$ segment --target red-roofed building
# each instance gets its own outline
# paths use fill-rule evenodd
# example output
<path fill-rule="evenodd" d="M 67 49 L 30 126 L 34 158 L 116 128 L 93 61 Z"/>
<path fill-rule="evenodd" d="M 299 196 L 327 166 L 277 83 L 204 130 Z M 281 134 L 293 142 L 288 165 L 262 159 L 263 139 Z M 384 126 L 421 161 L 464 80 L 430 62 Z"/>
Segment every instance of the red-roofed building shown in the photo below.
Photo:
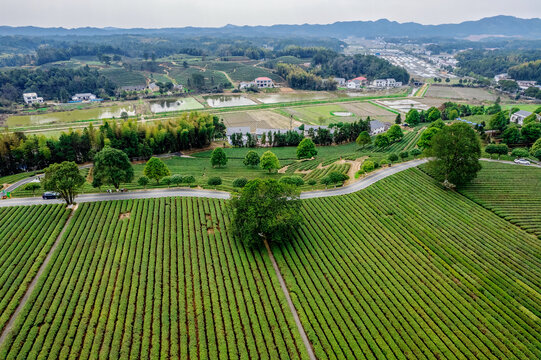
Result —
<path fill-rule="evenodd" d="M 359 89 L 367 84 L 367 78 L 361 76 L 359 77 L 358 77 L 348 81 L 347 84 L 347 88 L 352 89 Z"/>
<path fill-rule="evenodd" d="M 258 88 L 270 88 L 274 87 L 274 83 L 273 83 L 272 79 L 271 79 L 267 77 L 259 77 L 255 79 L 254 82 Z"/>

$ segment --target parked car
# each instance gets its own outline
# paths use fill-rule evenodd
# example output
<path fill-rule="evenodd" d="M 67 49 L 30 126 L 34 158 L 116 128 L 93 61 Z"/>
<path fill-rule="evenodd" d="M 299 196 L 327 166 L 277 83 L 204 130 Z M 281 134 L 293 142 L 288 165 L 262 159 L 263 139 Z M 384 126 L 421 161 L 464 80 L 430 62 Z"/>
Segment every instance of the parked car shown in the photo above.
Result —
<path fill-rule="evenodd" d="M 529 165 L 531 164 L 529 160 L 523 159 L 515 159 L 514 162 L 518 164 L 525 165 Z"/>
<path fill-rule="evenodd" d="M 59 196 L 59 194 L 55 192 L 44 192 L 42 196 L 42 198 L 47 200 L 48 199 L 57 199 Z"/>

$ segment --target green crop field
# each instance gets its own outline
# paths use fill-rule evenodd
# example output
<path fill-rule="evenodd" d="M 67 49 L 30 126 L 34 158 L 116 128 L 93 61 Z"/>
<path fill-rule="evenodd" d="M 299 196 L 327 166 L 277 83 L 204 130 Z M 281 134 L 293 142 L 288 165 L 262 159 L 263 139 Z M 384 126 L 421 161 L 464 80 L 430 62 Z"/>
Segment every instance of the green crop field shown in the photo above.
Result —
<path fill-rule="evenodd" d="M 541 357 L 541 244 L 538 237 L 540 200 L 538 188 L 541 175 L 540 169 L 486 163 L 477 180 L 460 192 L 446 190 L 420 169 L 409 169 L 384 179 L 366 189 L 350 195 L 303 200 L 300 209 L 305 222 L 293 232 L 291 243 L 271 247 L 278 266 L 317 358 L 388 359 L 536 359 Z M 0 348 L 0 359 L 41 359 L 88 358 L 134 359 L 146 358 L 271 359 L 308 358 L 265 248 L 249 249 L 240 244 L 231 233 L 231 214 L 227 201 L 189 198 L 163 198 L 89 203 L 79 205 L 58 246 Z M 66 221 L 69 210 L 56 206 L 0 208 L 0 292 L 0 329 L 6 323 Z M 294 164 L 298 170 L 347 171 L 348 163 L 333 163 L 338 150 L 324 147 L 316 159 Z M 291 159 L 295 148 L 278 148 L 276 152 L 282 160 Z M 231 158 L 242 158 L 247 149 L 224 149 Z M 340 154 L 357 151 L 355 145 L 343 145 Z M 192 160 L 208 161 L 209 152 L 200 154 Z M 522 220 L 529 220 L 538 227 L 530 228 Z M 498 199 L 499 208 L 488 206 Z"/>
<path fill-rule="evenodd" d="M 345 113 L 349 112 L 347 109 L 337 104 L 331 104 L 329 105 L 322 105 L 306 106 L 290 108 L 285 109 L 286 112 L 295 116 L 298 120 L 308 124 L 317 125 L 327 125 L 331 123 L 356 121 L 357 119 L 354 114 L 348 117 L 336 116 L 332 114 L 341 112 Z"/>
<path fill-rule="evenodd" d="M 61 205 L 49 205 L 51 206 L 16 207 L 0 208 L 0 331 L 3 330 L 19 303 L 39 269 L 64 225 L 70 212 Z"/>
<path fill-rule="evenodd" d="M 255 78 L 263 76 L 268 77 L 277 82 L 284 81 L 281 77 L 273 73 L 269 70 L 264 68 L 247 65 L 241 63 L 235 62 L 228 61 L 224 62 L 212 62 L 208 63 L 207 68 L 213 70 L 225 71 L 234 81 L 253 81 Z"/>
<path fill-rule="evenodd" d="M 462 194 L 506 219 L 526 230 L 535 234 L 541 238 L 541 170 L 537 168 L 530 168 L 522 166 L 483 162 L 483 168 L 473 182 L 460 190 Z"/>
<path fill-rule="evenodd" d="M 306 220 L 290 245 L 273 248 L 274 253 L 317 357 L 321 359 L 332 358 L 448 358 L 511 358 L 532 359 L 541 357 L 541 283 L 541 245 L 538 239 L 456 193 L 443 190 L 434 180 L 417 169 L 410 169 L 381 181 L 367 189 L 351 195 L 303 201 L 303 214 Z"/>
<path fill-rule="evenodd" d="M 99 71 L 108 78 L 118 86 L 127 86 L 146 85 L 146 78 L 140 72 L 134 71 L 130 71 L 123 68 L 106 68 Z"/>
<path fill-rule="evenodd" d="M 170 70 L 170 76 L 176 80 L 180 84 L 187 86 L 188 82 L 188 79 L 191 79 L 192 74 L 200 74 L 204 76 L 206 84 L 210 85 L 213 80 L 216 85 L 228 82 L 227 78 L 223 73 L 219 71 L 211 70 L 202 71 L 199 69 L 191 67 L 189 68 L 184 68 L 176 67 Z"/>
<path fill-rule="evenodd" d="M 164 199 L 82 204 L 68 227 L 61 243 L 15 324 L 14 329 L 0 350 L 0 358 L 76 358 L 144 359 L 152 358 L 195 359 L 242 358 L 286 359 L 308 358 L 266 252 L 254 251 L 244 248 L 231 237 L 229 215 L 224 201 L 180 198 Z"/>

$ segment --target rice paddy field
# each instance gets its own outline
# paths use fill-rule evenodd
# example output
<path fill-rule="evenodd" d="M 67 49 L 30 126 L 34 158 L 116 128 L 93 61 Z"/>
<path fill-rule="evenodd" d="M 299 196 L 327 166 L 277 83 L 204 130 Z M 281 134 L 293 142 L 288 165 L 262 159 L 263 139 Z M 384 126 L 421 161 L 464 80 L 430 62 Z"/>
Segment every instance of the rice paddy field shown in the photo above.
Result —
<path fill-rule="evenodd" d="M 305 222 L 292 233 L 292 242 L 270 248 L 317 359 L 536 359 L 541 357 L 541 244 L 537 236 L 458 192 L 444 190 L 433 178 L 415 167 L 386 178 L 355 194 L 302 201 L 301 212 Z M 164 198 L 79 204 L 50 260 L 0 348 L 0 359 L 36 358 L 49 359 L 79 358 L 142 359 L 166 358 L 245 359 L 304 359 L 309 358 L 266 250 L 246 248 L 231 233 L 231 215 L 227 201 L 189 198 Z M 0 223 L 0 233 L 20 237 L 10 240 L 22 248 L 32 241 L 19 234 L 24 226 L 29 234 L 46 231 L 41 223 L 58 230 L 64 222 L 44 221 L 28 226 L 25 214 L 45 212 L 51 216 L 67 218 L 67 209 L 43 206 L 0 209 L 10 212 L 12 221 Z M 500 183 L 515 184 L 515 176 L 535 180 L 529 169 L 516 166 L 522 173 L 500 177 Z M 485 167 L 486 177 L 503 172 L 498 168 Z M 0 257 L 14 256 L 0 244 Z M 506 192 L 507 187 L 490 187 L 491 192 Z M 514 207 L 527 209 L 526 203 L 516 202 Z M 328 159 L 335 155 L 330 150 L 321 156 Z M 288 157 L 287 149 L 281 149 L 280 158 Z M 231 149 L 230 157 L 243 149 Z"/>

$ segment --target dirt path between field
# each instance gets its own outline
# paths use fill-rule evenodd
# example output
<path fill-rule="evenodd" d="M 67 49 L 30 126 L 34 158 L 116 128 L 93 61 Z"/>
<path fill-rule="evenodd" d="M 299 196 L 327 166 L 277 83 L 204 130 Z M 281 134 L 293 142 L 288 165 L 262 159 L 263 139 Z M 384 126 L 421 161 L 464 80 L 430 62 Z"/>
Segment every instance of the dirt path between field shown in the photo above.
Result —
<path fill-rule="evenodd" d="M 16 319 L 21 311 L 24 307 L 37 284 L 38 280 L 45 270 L 49 263 L 65 232 L 75 213 L 77 209 L 77 204 L 71 210 L 71 212 L 67 220 L 62 229 L 48 253 L 45 259 L 29 286 L 24 295 L 20 301 L 15 311 L 11 316 L 0 337 L 0 347 L 2 347 L 5 340 L 12 329 Z"/>
<path fill-rule="evenodd" d="M 265 246 L 276 274 L 285 297 L 288 305 L 292 314 L 303 342 L 305 346 L 310 359 L 312 360 L 316 360 L 315 354 L 314 354 L 312 346 L 309 340 L 303 327 L 297 312 L 292 301 L 288 290 L 285 282 L 282 276 L 278 266 L 267 241 L 265 239 Z"/>

